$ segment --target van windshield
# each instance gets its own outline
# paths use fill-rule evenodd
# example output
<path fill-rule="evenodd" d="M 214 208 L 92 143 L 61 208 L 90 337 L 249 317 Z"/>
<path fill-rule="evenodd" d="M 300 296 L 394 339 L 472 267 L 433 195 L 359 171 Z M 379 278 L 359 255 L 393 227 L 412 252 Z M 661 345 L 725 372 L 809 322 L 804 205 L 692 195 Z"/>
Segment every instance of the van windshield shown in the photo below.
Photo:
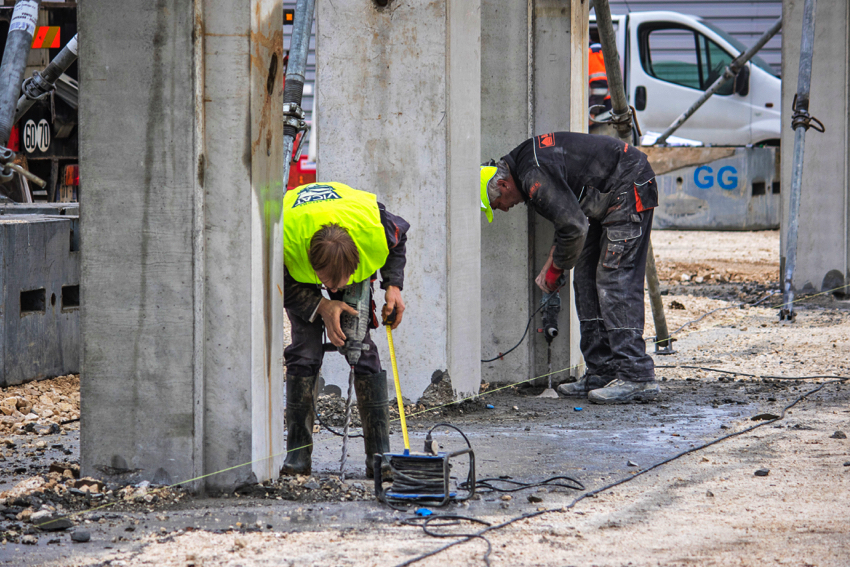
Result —
<path fill-rule="evenodd" d="M 725 31 L 710 22 L 700 18 L 701 23 L 719 35 L 738 50 L 740 55 L 748 49 L 748 47 Z M 772 68 L 767 62 L 762 59 L 756 54 L 750 60 L 757 66 L 773 76 L 778 76 Z"/>

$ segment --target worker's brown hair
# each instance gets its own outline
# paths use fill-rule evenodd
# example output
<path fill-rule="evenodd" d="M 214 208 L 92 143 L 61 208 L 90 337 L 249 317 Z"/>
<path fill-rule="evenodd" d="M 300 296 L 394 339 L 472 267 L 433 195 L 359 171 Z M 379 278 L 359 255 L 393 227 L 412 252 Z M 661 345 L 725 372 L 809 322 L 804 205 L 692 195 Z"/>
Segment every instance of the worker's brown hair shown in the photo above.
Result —
<path fill-rule="evenodd" d="M 327 271 L 333 282 L 338 282 L 344 278 L 347 280 L 355 271 L 359 263 L 359 252 L 353 240 L 346 229 L 335 223 L 330 223 L 322 226 L 311 238 L 308 258 L 315 272 Z"/>

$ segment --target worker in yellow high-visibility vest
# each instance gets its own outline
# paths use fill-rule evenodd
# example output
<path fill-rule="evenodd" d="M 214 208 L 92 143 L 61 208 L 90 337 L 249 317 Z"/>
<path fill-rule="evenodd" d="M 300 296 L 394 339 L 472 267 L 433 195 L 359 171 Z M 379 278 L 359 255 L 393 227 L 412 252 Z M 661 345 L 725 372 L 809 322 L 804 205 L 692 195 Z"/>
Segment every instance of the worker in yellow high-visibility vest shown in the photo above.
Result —
<path fill-rule="evenodd" d="M 345 338 L 339 323 L 343 310 L 357 315 L 356 311 L 341 301 L 343 288 L 350 284 L 376 280 L 377 271 L 381 274 L 380 286 L 385 292 L 384 318 L 395 309 L 397 313 L 393 329 L 400 323 L 405 308 L 402 296 L 408 223 L 400 217 L 388 212 L 373 194 L 332 182 L 305 185 L 287 192 L 284 198 L 284 305 L 291 324 L 292 343 L 284 351 L 286 370 L 286 391 L 287 455 L 280 474 L 310 474 L 316 378 L 323 360 L 322 337 L 324 331 L 335 346 L 343 346 Z M 354 366 L 354 384 L 363 430 L 366 457 L 366 474 L 372 478 L 372 455 L 389 451 L 387 380 L 374 343 L 368 331 L 362 343 L 369 345 Z M 378 328 L 374 312 L 370 329 Z M 328 292 L 330 300 L 322 296 L 322 285 Z"/>

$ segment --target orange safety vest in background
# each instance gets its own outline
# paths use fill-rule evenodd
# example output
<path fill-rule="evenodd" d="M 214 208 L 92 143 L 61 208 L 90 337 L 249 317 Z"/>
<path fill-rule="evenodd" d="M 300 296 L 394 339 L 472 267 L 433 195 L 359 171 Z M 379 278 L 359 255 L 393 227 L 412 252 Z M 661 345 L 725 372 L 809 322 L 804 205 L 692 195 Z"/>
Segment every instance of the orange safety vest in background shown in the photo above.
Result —
<path fill-rule="evenodd" d="M 607 77 L 601 45 L 599 44 L 592 44 L 589 51 L 588 62 L 589 60 L 589 68 L 588 72 L 591 101 L 599 101 L 594 104 L 600 104 L 604 101 L 610 100 Z"/>

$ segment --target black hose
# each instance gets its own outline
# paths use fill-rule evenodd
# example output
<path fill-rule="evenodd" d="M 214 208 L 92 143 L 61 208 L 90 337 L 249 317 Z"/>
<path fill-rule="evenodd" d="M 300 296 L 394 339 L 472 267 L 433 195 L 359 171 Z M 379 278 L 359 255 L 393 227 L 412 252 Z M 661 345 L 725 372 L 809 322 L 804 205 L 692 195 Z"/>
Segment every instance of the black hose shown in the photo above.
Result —
<path fill-rule="evenodd" d="M 28 9 L 35 5 L 35 15 L 37 15 L 39 0 L 18 0 L 14 9 L 0 67 L 0 146 L 7 146 L 9 139 L 26 64 L 26 60 L 31 47 L 33 34 L 27 26 L 29 18 Z M 34 30 L 35 21 L 31 23 Z"/>

